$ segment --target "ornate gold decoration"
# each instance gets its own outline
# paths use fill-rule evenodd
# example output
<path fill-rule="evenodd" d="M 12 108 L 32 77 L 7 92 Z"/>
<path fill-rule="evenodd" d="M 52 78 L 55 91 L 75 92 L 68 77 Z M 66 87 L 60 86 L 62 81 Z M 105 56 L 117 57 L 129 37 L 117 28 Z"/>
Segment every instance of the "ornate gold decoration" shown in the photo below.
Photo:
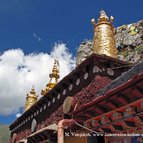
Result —
<path fill-rule="evenodd" d="M 53 69 L 51 74 L 49 75 L 50 79 L 49 83 L 47 84 L 45 89 L 42 89 L 41 94 L 44 95 L 52 89 L 58 82 L 59 76 L 59 72 L 58 68 L 59 62 L 56 60 L 55 59 Z"/>
<path fill-rule="evenodd" d="M 94 53 L 99 54 L 104 54 L 108 56 L 110 56 L 114 58 L 118 58 L 116 46 L 114 35 L 114 28 L 112 24 L 112 23 L 114 19 L 114 18 L 112 15 L 110 18 L 110 22 L 109 19 L 106 14 L 105 11 L 101 10 L 99 20 L 98 18 L 98 22 L 97 25 L 94 19 L 91 20 L 91 21 L 94 26 L 94 34 L 93 45 L 93 49 Z"/>
<path fill-rule="evenodd" d="M 30 93 L 27 94 L 25 107 L 25 111 L 27 111 L 30 107 L 36 103 L 38 99 L 38 94 L 37 96 L 34 88 L 33 86 L 30 92 Z"/>

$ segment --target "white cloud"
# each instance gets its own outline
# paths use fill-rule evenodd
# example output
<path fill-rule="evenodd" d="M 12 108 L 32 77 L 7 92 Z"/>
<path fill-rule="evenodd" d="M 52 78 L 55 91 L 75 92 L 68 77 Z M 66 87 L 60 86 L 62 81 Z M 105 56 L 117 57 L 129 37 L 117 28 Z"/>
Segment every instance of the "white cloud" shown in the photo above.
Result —
<path fill-rule="evenodd" d="M 25 55 L 21 49 L 13 49 L 6 51 L 2 54 L 0 56 L 0 114 L 3 115 L 8 115 L 10 114 L 19 112 L 19 109 L 24 106 L 25 102 L 26 95 L 30 90 L 33 84 L 35 87 L 36 91 L 40 96 L 41 90 L 41 89 L 45 87 L 49 80 L 49 74 L 51 71 L 53 66 L 54 60 L 55 57 L 59 59 L 60 67 L 60 79 L 61 79 L 70 72 L 70 71 L 74 66 L 74 61 L 71 54 L 67 51 L 67 47 L 63 44 L 56 44 L 50 54 L 44 53 L 40 53 L 36 54 L 32 53 L 28 55 Z"/>
<path fill-rule="evenodd" d="M 17 113 L 16 116 L 16 118 L 19 118 L 22 114 L 21 113 Z"/>
<path fill-rule="evenodd" d="M 33 33 L 33 37 L 39 41 L 37 42 L 41 42 L 42 40 L 40 36 L 39 36 L 35 33 Z"/>

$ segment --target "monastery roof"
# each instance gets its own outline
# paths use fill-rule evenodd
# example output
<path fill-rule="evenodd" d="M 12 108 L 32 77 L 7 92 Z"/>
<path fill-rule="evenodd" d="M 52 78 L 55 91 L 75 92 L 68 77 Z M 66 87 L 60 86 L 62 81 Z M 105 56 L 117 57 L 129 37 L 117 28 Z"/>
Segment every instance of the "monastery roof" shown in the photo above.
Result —
<path fill-rule="evenodd" d="M 140 72 L 141 74 L 143 71 L 143 62 L 140 62 L 140 63 L 136 65 L 130 69 L 126 72 L 122 73 L 122 75 L 118 77 L 114 80 L 108 85 L 104 88 L 100 90 L 97 92 L 97 96 L 103 95 L 104 94 L 110 90 L 115 88 L 121 85 L 122 84 L 126 83 L 127 82 L 133 78 L 135 76 L 140 76 Z"/>
<path fill-rule="evenodd" d="M 25 130 L 29 126 L 33 118 L 36 117 L 39 123 L 40 123 L 47 118 L 61 106 L 67 96 L 72 96 L 79 92 L 82 89 L 91 83 L 91 82 L 96 75 L 95 66 L 99 66 L 100 71 L 97 71 L 99 75 L 104 76 L 106 76 L 112 79 L 114 79 L 118 77 L 123 72 L 128 70 L 132 65 L 126 62 L 103 55 L 92 54 L 92 55 L 83 62 L 70 73 L 65 77 L 51 90 L 43 97 L 39 99 L 36 103 L 21 116 L 14 121 L 10 126 L 10 130 L 18 132 L 24 129 L 23 126 L 25 127 Z M 108 73 L 107 69 L 110 69 L 114 70 L 114 74 L 110 76 L 110 73 Z M 77 80 L 79 80 L 80 78 L 81 84 L 79 85 L 77 84 Z M 71 84 L 73 86 L 74 90 L 70 90 L 70 89 Z"/>
<path fill-rule="evenodd" d="M 97 96 L 93 101 L 87 103 L 71 113 L 77 120 L 81 119 L 81 115 L 84 115 L 84 120 L 88 119 L 93 117 L 92 115 L 88 115 L 90 111 L 94 111 L 91 113 L 95 116 L 94 117 L 109 112 L 112 110 L 117 109 L 122 106 L 125 105 L 127 105 L 141 98 L 142 98 L 143 86 L 143 62 L 141 62 L 133 67 L 128 71 L 124 73 L 111 82 L 110 84 L 98 91 Z M 100 112 L 97 111 L 99 111 L 98 109 L 100 108 Z M 87 118 L 86 116 L 87 115 Z"/>

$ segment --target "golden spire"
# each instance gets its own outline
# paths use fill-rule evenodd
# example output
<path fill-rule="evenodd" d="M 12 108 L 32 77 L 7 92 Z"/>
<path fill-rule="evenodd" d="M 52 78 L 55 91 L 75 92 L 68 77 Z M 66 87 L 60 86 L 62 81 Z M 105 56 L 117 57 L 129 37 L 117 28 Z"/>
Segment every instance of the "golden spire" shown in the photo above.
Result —
<path fill-rule="evenodd" d="M 33 86 L 30 92 L 30 93 L 27 94 L 25 107 L 25 111 L 27 111 L 30 107 L 36 103 L 38 99 L 38 94 L 37 96 L 34 88 Z"/>
<path fill-rule="evenodd" d="M 116 46 L 114 35 L 114 28 L 112 24 L 112 23 L 114 19 L 111 15 L 110 20 L 109 22 L 109 19 L 106 14 L 105 11 L 101 10 L 99 20 L 98 18 L 98 22 L 97 25 L 94 19 L 91 20 L 91 21 L 94 26 L 94 34 L 93 45 L 93 49 L 94 53 L 98 54 L 102 54 L 113 57 L 114 58 L 118 58 Z"/>
<path fill-rule="evenodd" d="M 55 59 L 53 69 L 51 74 L 49 75 L 50 79 L 49 83 L 47 84 L 45 89 L 42 89 L 41 94 L 44 95 L 52 89 L 58 82 L 59 76 L 59 72 L 58 68 L 59 62 L 56 60 Z"/>

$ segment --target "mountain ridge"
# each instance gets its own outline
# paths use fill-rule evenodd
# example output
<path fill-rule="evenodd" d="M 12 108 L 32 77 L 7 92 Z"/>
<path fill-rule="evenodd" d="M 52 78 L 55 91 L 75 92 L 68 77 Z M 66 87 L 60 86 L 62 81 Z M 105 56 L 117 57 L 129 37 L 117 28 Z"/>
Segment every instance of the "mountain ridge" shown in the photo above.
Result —
<path fill-rule="evenodd" d="M 8 143 L 10 134 L 9 129 L 9 125 L 0 124 L 0 143 Z"/>

